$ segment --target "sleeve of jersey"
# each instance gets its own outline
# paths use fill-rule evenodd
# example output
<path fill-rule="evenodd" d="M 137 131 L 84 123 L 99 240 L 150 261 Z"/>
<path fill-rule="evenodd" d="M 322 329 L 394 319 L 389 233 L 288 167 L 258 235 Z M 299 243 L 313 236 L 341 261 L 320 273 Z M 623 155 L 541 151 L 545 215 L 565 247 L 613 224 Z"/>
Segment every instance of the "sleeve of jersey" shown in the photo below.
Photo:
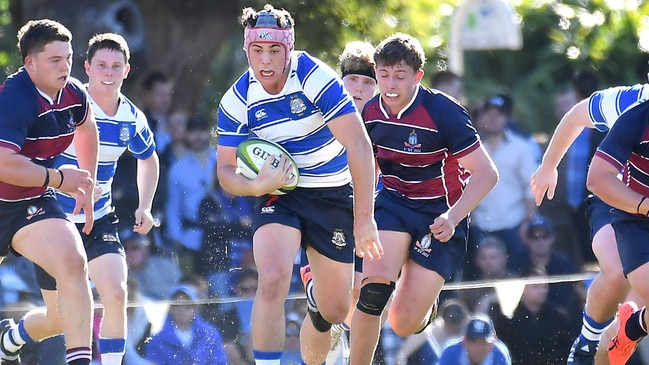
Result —
<path fill-rule="evenodd" d="M 468 113 L 465 109 L 453 103 L 451 107 L 445 108 L 445 111 L 440 119 L 440 131 L 445 137 L 449 151 L 458 158 L 466 155 L 479 148 L 480 142 L 477 132 L 473 126 Z"/>
<path fill-rule="evenodd" d="M 84 124 L 88 115 L 90 110 L 87 93 L 80 81 L 72 77 L 69 79 L 69 83 L 75 93 L 79 95 L 81 103 L 81 107 L 75 109 L 75 125 L 78 126 Z"/>
<path fill-rule="evenodd" d="M 623 86 L 610 88 L 593 93 L 589 98 L 588 105 L 589 116 L 591 121 L 597 129 L 603 132 L 607 132 L 615 123 L 621 114 L 635 104 L 643 97 L 643 88 L 648 86 L 638 84 L 633 86 Z"/>
<path fill-rule="evenodd" d="M 146 159 L 150 157 L 155 150 L 155 144 L 152 131 L 149 126 L 145 116 L 140 110 L 136 110 L 135 128 L 136 132 L 129 142 L 129 149 L 137 159 Z"/>
<path fill-rule="evenodd" d="M 0 92 L 0 110 L 3 110 L 0 114 L 0 147 L 7 148 L 17 152 L 21 150 L 27 136 L 30 120 L 29 115 L 32 114 L 36 119 L 37 110 L 31 110 L 31 104 L 25 99 L 20 100 L 16 97 L 12 96 L 16 94 L 10 92 L 3 88 Z"/>
<path fill-rule="evenodd" d="M 234 84 L 224 95 L 220 103 L 217 114 L 217 124 L 218 144 L 225 146 L 235 147 L 248 137 L 249 131 L 247 123 L 247 109 L 246 98 Z"/>
<path fill-rule="evenodd" d="M 305 53 L 299 58 L 300 63 L 298 67 L 298 76 L 304 75 L 301 79 L 305 95 L 316 105 L 321 112 L 325 123 L 338 117 L 347 114 L 357 112 L 352 97 L 347 93 L 341 80 L 333 69 L 327 65 Z"/>
<path fill-rule="evenodd" d="M 635 109 L 621 115 L 618 122 L 614 125 L 596 150 L 595 155 L 603 159 L 613 165 L 617 170 L 621 170 L 628 160 L 635 146 L 638 145 L 647 133 L 647 124 L 642 119 L 641 110 Z"/>

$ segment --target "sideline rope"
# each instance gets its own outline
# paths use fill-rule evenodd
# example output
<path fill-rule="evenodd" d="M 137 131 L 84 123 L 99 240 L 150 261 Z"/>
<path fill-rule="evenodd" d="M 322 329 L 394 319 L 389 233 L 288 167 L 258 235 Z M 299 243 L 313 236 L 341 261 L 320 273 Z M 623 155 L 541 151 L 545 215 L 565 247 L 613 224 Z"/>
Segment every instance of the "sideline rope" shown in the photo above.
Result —
<path fill-rule="evenodd" d="M 450 283 L 446 283 L 441 290 L 462 290 L 495 287 L 502 284 L 512 283 L 516 283 L 520 285 L 537 284 L 545 284 L 565 283 L 585 281 L 593 279 L 597 273 L 579 273 L 581 274 L 558 275 L 543 277 L 532 277 L 514 278 L 502 280 L 488 280 Z M 253 297 L 236 297 L 230 296 L 228 297 L 212 298 L 200 299 L 195 301 L 159 300 L 153 300 L 130 302 L 126 306 L 130 308 L 154 305 L 177 305 L 200 304 L 216 304 L 233 303 L 253 300 Z M 35 307 L 33 305 L 9 306 L 5 307 L 2 311 L 9 312 L 27 311 Z M 295 294 L 289 294 L 286 299 L 288 300 L 307 299 L 304 293 Z M 103 308 L 102 303 L 95 303 L 93 308 Z"/>

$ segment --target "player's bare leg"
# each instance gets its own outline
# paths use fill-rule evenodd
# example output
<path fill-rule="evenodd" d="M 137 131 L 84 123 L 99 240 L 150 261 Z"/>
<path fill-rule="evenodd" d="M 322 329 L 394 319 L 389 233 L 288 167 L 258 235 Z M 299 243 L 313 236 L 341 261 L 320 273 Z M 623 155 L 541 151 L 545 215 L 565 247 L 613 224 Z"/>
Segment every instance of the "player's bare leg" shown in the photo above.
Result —
<path fill-rule="evenodd" d="M 62 219 L 54 218 L 40 221 L 24 227 L 15 234 L 12 243 L 13 249 L 41 267 L 56 279 L 58 292 L 56 306 L 50 301 L 46 302 L 48 312 L 57 313 L 60 318 L 60 325 L 66 339 L 66 346 L 67 350 L 90 349 L 91 345 L 91 332 L 92 302 L 87 272 L 87 262 L 81 239 L 75 226 L 71 223 Z M 40 315 L 36 314 L 33 318 L 28 314 L 25 318 L 24 328 L 27 332 L 38 331 L 38 324 L 33 330 L 30 324 L 33 320 L 39 320 Z"/>

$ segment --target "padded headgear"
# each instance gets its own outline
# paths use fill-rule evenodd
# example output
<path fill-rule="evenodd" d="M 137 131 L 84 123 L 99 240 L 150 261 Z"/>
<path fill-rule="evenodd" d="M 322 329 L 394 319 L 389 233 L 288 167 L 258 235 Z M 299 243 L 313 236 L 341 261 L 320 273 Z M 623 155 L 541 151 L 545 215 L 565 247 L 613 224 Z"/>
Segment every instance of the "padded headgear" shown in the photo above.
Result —
<path fill-rule="evenodd" d="M 294 29 L 288 21 L 286 27 L 280 27 L 277 20 L 273 14 L 267 11 L 259 11 L 255 25 L 245 27 L 244 32 L 244 50 L 249 58 L 249 48 L 254 43 L 279 43 L 285 48 L 285 67 L 287 67 L 290 61 L 290 55 L 294 48 Z"/>

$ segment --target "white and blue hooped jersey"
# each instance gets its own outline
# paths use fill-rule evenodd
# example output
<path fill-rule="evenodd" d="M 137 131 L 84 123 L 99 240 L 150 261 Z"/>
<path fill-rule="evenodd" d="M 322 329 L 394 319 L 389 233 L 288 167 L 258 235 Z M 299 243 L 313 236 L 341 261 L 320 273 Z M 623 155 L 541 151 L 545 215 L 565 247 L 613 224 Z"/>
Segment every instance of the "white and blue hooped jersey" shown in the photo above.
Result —
<path fill-rule="evenodd" d="M 649 84 L 638 84 L 631 86 L 622 86 L 614 87 L 595 92 L 589 97 L 588 106 L 589 118 L 599 131 L 606 132 L 613 126 L 619 117 L 627 110 L 634 106 L 639 102 L 649 99 Z"/>
<path fill-rule="evenodd" d="M 112 204 L 111 185 L 117 166 L 117 161 L 124 151 L 128 148 L 137 159 L 145 159 L 151 156 L 155 150 L 155 145 L 152 132 L 149 127 L 145 115 L 124 95 L 120 93 L 119 106 L 117 112 L 114 116 L 107 116 L 89 94 L 88 98 L 91 103 L 99 133 L 99 149 L 98 158 L 97 181 L 102 191 L 101 196 L 94 206 L 95 219 L 99 219 L 112 211 Z M 57 191 L 57 198 L 70 219 L 74 222 L 81 223 L 85 221 L 85 216 L 83 212 L 75 216 L 71 215 L 75 205 L 75 201 L 71 196 Z M 56 160 L 55 165 L 59 167 L 66 165 L 78 165 L 74 144 L 71 144 Z"/>
<path fill-rule="evenodd" d="M 302 51 L 296 51 L 291 54 L 291 64 L 287 81 L 282 91 L 275 95 L 267 93 L 249 68 L 224 95 L 219 105 L 217 124 L 220 145 L 234 147 L 252 135 L 279 143 L 289 152 L 296 162 L 300 171 L 299 187 L 313 188 L 343 186 L 351 181 L 346 150 L 335 138 L 327 126 L 327 122 L 345 114 L 357 112 L 353 100 L 346 92 L 342 82 L 335 71 L 319 60 Z"/>

